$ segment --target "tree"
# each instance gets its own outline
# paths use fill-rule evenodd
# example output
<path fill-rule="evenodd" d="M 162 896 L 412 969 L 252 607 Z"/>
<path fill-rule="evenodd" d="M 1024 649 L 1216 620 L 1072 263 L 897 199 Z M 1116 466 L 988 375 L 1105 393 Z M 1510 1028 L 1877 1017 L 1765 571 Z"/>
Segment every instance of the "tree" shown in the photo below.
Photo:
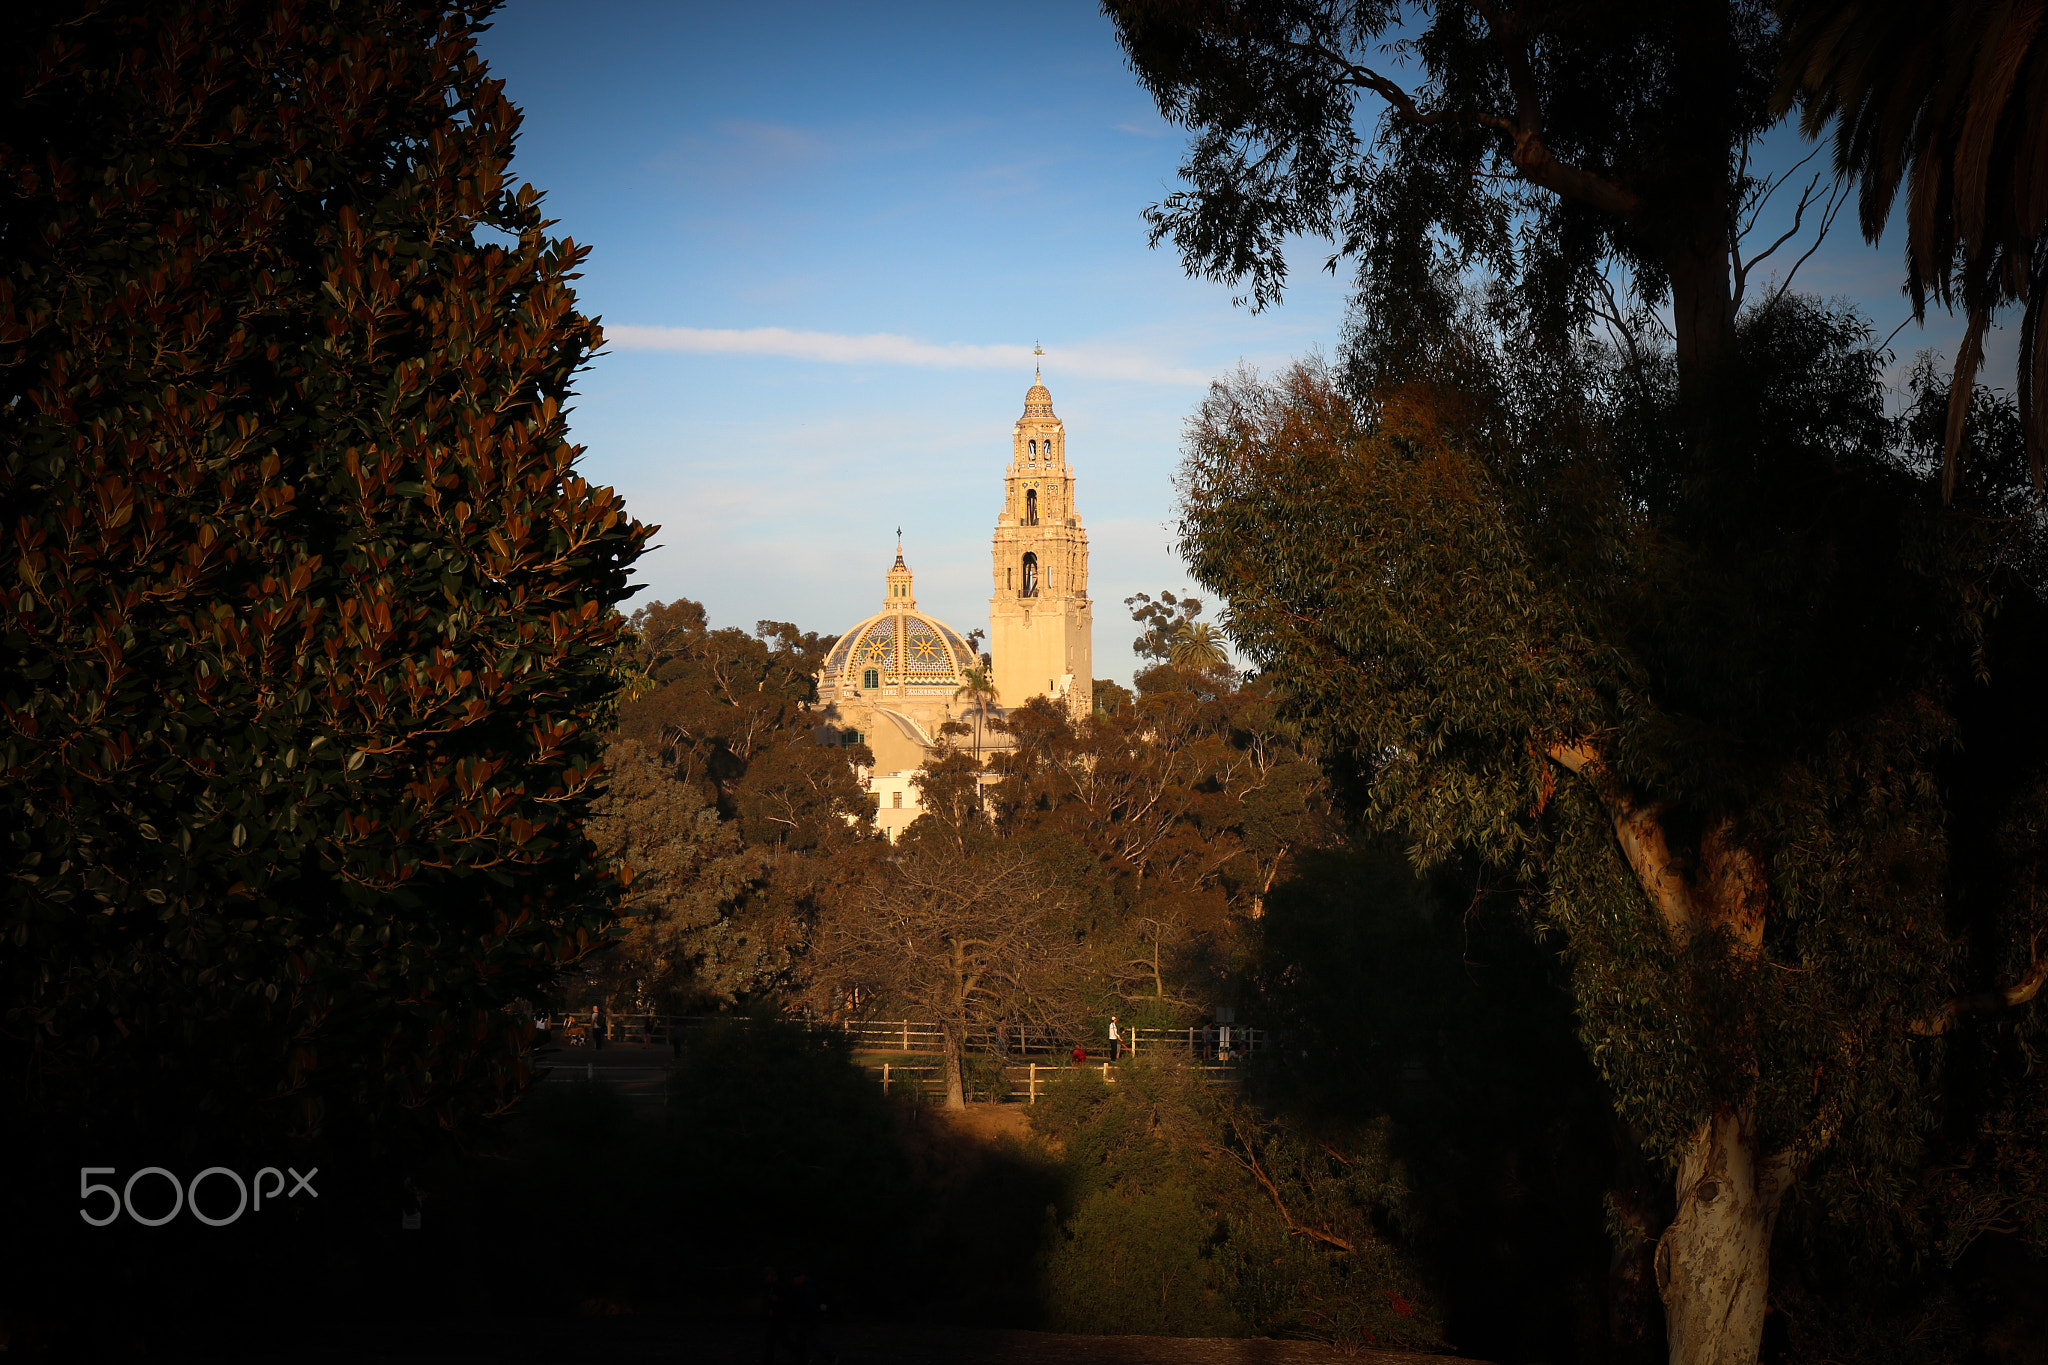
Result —
<path fill-rule="evenodd" d="M 1776 120 L 1767 106 L 1779 55 L 1771 9 L 1755 0 L 1688 0 L 1657 7 L 1607 0 L 1577 6 L 1498 5 L 1447 0 L 1411 7 L 1370 0 L 1104 0 L 1131 65 L 1167 120 L 1195 134 L 1181 189 L 1147 212 L 1153 243 L 1171 239 L 1191 274 L 1244 287 L 1255 308 L 1279 299 L 1288 276 L 1282 243 L 1292 235 L 1320 235 L 1358 264 L 1358 364 L 1396 376 L 1429 368 L 1464 279 L 1479 271 L 1500 284 L 1491 304 L 1534 325 L 1519 345 L 1567 346 L 1596 310 L 1631 333 L 1653 324 L 1641 305 L 1669 302 L 1675 363 L 1689 421 L 1704 427 L 1718 412 L 1714 372 L 1727 353 L 1751 274 L 1777 247 L 1749 253 L 1744 240 L 1760 202 L 1783 182 L 1750 174 L 1746 151 Z M 1386 74 L 1398 64 L 1416 72 L 1412 88 Z M 1613 291 L 1616 280 L 1636 293 L 1632 308 Z"/>
<path fill-rule="evenodd" d="M 2007 1227 L 2043 1216 L 2031 1156 L 1996 1138 L 2015 1114 L 2048 1115 L 2041 1082 L 2016 1061 L 2048 1023 L 2036 1009 L 1977 1026 L 2031 1000 L 2048 974 L 2040 896 L 2048 743 L 2017 702 L 2040 686 L 2040 602 L 2006 570 L 1984 522 L 1941 514 L 1903 464 L 1863 325 L 1790 296 L 1744 317 L 1730 369 L 1750 396 L 1737 427 L 1678 479 L 1665 474 L 1683 404 L 1670 373 L 1653 394 L 1625 361 L 1582 346 L 1566 370 L 1475 335 L 1446 380 L 1352 396 L 1316 365 L 1216 386 L 1193 427 L 1184 471 L 1183 544 L 1196 578 L 1225 597 L 1233 636 L 1330 759 L 1352 770 L 1364 811 L 1404 837 L 1424 865 L 1467 852 L 1529 891 L 1543 926 L 1565 938 L 1583 1036 L 1622 1113 L 1673 1168 L 1676 1215 L 1654 1245 L 1673 1362 L 1752 1362 L 1759 1349 L 1775 1220 L 1789 1208 L 1810 1232 L 1870 1249 L 1955 1244 L 1987 1226 L 1941 1174 L 1979 1162 Z"/>
<path fill-rule="evenodd" d="M 506 178 L 519 118 L 474 52 L 488 4 L 358 0 L 322 6 L 231 0 L 217 4 L 30 5 L 12 20 L 0 128 L 0 498 L 6 537 L 0 684 L 0 828 L 5 830 L 4 1064 L 9 1089 L 54 1126 L 109 1121 L 168 1145 L 182 1133 L 369 1137 L 368 1153 L 462 1131 L 524 1090 L 526 1031 L 507 1007 L 585 953 L 612 922 L 616 885 L 581 829 L 601 773 L 596 723 L 616 686 L 610 663 L 630 568 L 652 532 L 581 475 L 565 417 L 573 377 L 603 340 L 570 288 L 585 249 L 549 236 L 538 193 Z"/>
<path fill-rule="evenodd" d="M 1148 594 L 1140 592 L 1124 600 L 1133 620 L 1143 626 L 1143 633 L 1133 641 L 1133 650 L 1141 657 L 1163 662 L 1169 658 L 1175 636 L 1184 627 L 1193 622 L 1203 609 L 1203 603 L 1190 595 L 1177 598 L 1171 591 L 1164 591 L 1155 602 Z"/>
<path fill-rule="evenodd" d="M 673 1008 L 730 1004 L 795 987 L 817 917 L 861 879 L 871 848 L 869 808 L 853 767 L 868 751 L 818 744 L 811 709 L 815 672 L 833 641 L 782 622 L 760 621 L 754 632 L 710 628 L 700 603 L 651 603 L 634 613 L 626 670 L 636 679 L 633 696 L 618 709 L 618 732 L 605 757 L 614 778 L 594 812 L 591 834 L 606 854 L 634 872 L 625 908 L 632 925 L 602 973 L 647 1001 Z"/>
<path fill-rule="evenodd" d="M 1137 702 L 1114 713 L 1076 720 L 1054 704 L 1027 703 L 997 723 L 1015 742 L 990 760 L 998 780 L 987 789 L 996 830 L 1093 892 L 1090 913 L 1100 972 L 1125 1003 L 1149 1007 L 1160 1026 L 1183 1022 L 1186 1008 L 1218 996 L 1239 920 L 1259 917 L 1265 895 L 1293 855 L 1334 837 L 1327 786 L 1316 764 L 1275 717 L 1270 689 L 1258 683 L 1243 689 L 1161 665 L 1139 673 Z"/>
<path fill-rule="evenodd" d="M 1955 359 L 1944 445 L 1943 494 L 1953 494 L 1957 458 L 1990 317 L 2004 303 L 2024 301 L 2016 386 L 2027 458 L 2038 493 L 2048 452 L 2048 409 L 2040 404 L 2048 363 L 2039 330 L 2048 281 L 2041 252 L 2048 212 L 2038 169 L 2048 152 L 2048 128 L 2037 108 L 2048 88 L 2048 44 L 2030 7 L 1957 0 L 1937 5 L 1886 0 L 1795 0 L 1783 6 L 1788 30 L 1778 108 L 1801 99 L 1803 131 L 1818 138 L 1833 122 L 1836 172 L 1860 183 L 1861 224 L 1867 240 L 1877 243 L 1901 191 L 1914 207 L 1907 220 L 1906 285 L 1919 319 L 1930 297 L 1967 318 L 1966 335 Z"/>
<path fill-rule="evenodd" d="M 920 841 L 906 832 L 895 858 L 852 900 L 824 922 L 814 960 L 813 997 L 823 1012 L 838 1017 L 848 1000 L 922 1008 L 938 1020 L 942 1035 L 946 1107 L 964 1108 L 964 1041 L 970 1026 L 1015 1021 L 1066 1033 L 1080 1015 L 1077 984 L 1085 954 L 1071 892 L 1020 849 L 984 838 L 966 849 L 946 840 Z"/>
<path fill-rule="evenodd" d="M 994 705 L 996 690 L 992 680 L 992 670 L 986 667 L 964 669 L 962 675 L 963 681 L 954 694 L 954 699 L 959 700 L 964 697 L 975 714 L 975 759 L 979 764 L 981 754 L 982 732 L 989 712 Z"/>
<path fill-rule="evenodd" d="M 1181 625 L 1175 633 L 1169 653 L 1169 661 L 1174 668 L 1188 672 L 1210 672 L 1221 668 L 1227 663 L 1227 652 L 1221 631 L 1207 623 L 1194 622 Z"/>

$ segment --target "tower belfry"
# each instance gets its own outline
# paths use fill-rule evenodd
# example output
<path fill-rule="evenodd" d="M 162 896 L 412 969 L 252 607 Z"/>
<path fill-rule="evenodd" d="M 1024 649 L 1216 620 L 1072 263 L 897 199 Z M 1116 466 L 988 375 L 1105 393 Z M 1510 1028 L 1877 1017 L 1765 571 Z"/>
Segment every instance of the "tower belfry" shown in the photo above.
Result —
<path fill-rule="evenodd" d="M 993 535 L 994 590 L 990 610 L 990 647 L 999 705 L 1010 709 L 1040 694 L 1064 699 L 1077 716 L 1092 712 L 1092 606 L 1087 593 L 1087 539 L 1075 504 L 1075 480 L 1068 459 L 1065 433 L 1040 374 L 1026 394 L 1024 410 L 1013 431 L 1013 457 L 1005 473 L 1005 497 Z"/>

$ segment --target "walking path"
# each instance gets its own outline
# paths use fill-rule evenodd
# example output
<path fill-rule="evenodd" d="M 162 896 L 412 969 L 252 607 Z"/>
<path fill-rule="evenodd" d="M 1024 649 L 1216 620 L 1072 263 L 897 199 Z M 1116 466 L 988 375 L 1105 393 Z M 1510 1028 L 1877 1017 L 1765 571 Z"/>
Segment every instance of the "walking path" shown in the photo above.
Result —
<path fill-rule="evenodd" d="M 688 1321 L 652 1318 L 534 1319 L 521 1322 L 392 1324 L 312 1331 L 287 1353 L 215 1354 L 212 1361 L 240 1359 L 246 1365 L 544 1365 L 759 1365 L 762 1329 L 744 1321 Z M 835 1354 L 841 1365 L 1339 1365 L 1419 1365 L 1458 1358 L 1372 1350 L 1349 1352 L 1325 1344 L 1254 1339 L 1194 1339 L 1123 1336 L 1085 1336 L 1023 1331 L 859 1322 L 836 1324 L 812 1344 L 811 1360 L 823 1363 Z"/>

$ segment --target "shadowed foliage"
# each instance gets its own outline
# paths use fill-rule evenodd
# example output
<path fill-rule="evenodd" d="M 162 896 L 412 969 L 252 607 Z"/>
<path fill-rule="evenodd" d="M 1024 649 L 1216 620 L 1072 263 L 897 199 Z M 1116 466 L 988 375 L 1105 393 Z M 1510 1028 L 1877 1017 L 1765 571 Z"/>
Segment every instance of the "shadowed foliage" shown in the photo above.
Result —
<path fill-rule="evenodd" d="M 584 248 L 548 237 L 536 192 L 505 178 L 519 117 L 473 52 L 483 4 L 283 3 L 31 5 L 11 22 L 0 129 L 0 511 L 4 511 L 4 643 L 0 643 L 0 825 L 6 829 L 4 1084 L 32 1106 L 77 1122 L 114 1113 L 151 1116 L 159 1142 L 198 1127 L 312 1135 L 334 1120 L 390 1133 L 453 1127 L 505 1105 L 525 1084 L 521 1024 L 501 1009 L 577 958 L 611 920 L 614 885 L 580 829 L 600 768 L 592 723 L 616 686 L 610 663 L 628 571 L 650 532 L 578 473 L 564 418 L 572 377 L 602 339 L 569 288 Z"/>

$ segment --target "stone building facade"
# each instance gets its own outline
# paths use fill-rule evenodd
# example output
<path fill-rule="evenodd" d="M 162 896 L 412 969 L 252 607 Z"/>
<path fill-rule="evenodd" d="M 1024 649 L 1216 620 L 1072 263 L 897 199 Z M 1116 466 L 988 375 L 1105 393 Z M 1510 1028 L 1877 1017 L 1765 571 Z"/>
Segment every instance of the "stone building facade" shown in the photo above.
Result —
<path fill-rule="evenodd" d="M 1092 609 L 1087 593 L 1087 541 L 1078 512 L 1065 432 L 1041 378 L 1036 376 L 1013 432 L 1012 458 L 1004 473 L 1004 499 L 992 537 L 994 589 L 990 605 L 989 656 L 996 695 L 989 713 L 993 717 L 1038 695 L 1062 699 L 1077 716 L 1092 711 Z M 974 736 L 958 743 L 988 752 L 1005 741 L 976 724 L 978 707 L 961 692 L 968 670 L 982 665 L 960 631 L 917 609 L 913 576 L 899 545 L 894 565 L 886 572 L 883 608 L 840 635 L 819 674 L 820 743 L 867 744 L 876 761 L 866 777 L 879 825 L 892 839 L 921 813 L 911 779 L 941 738 L 939 729 L 950 719 L 976 726 Z"/>

